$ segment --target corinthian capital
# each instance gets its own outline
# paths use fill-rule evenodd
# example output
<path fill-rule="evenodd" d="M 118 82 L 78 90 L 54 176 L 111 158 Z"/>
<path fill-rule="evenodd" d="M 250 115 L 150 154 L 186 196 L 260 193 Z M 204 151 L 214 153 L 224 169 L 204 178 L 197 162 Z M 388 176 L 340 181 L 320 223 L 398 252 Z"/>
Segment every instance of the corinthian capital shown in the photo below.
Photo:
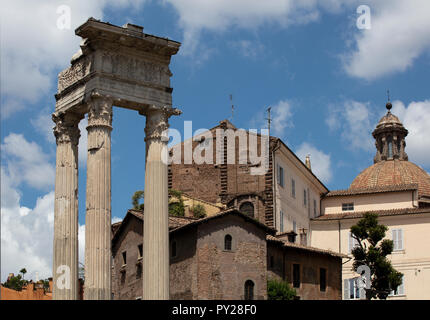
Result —
<path fill-rule="evenodd" d="M 112 128 L 112 107 L 113 101 L 111 97 L 104 96 L 97 94 L 92 94 L 90 99 L 87 103 L 88 105 L 88 127 L 99 126 L 104 126 Z"/>
<path fill-rule="evenodd" d="M 56 124 L 53 130 L 56 140 L 57 145 L 61 143 L 71 143 L 76 146 L 77 146 L 79 142 L 80 132 L 78 125 L 81 117 L 71 113 L 59 114 L 61 115 L 52 114 L 52 119 Z"/>
<path fill-rule="evenodd" d="M 169 141 L 167 131 L 169 127 L 168 120 L 172 115 L 180 115 L 182 112 L 178 109 L 170 107 L 164 106 L 162 107 L 152 106 L 147 109 L 145 113 L 146 117 L 146 125 L 145 130 L 146 136 L 145 141 L 152 139 L 160 139 L 165 142 Z"/>

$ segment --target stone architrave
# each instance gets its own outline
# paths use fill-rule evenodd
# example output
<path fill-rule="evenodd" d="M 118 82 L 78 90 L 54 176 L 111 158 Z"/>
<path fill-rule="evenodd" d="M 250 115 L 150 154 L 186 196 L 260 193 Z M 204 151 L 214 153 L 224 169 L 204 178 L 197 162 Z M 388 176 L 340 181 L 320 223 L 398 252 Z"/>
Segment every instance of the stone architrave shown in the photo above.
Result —
<path fill-rule="evenodd" d="M 152 250 L 147 252 L 143 264 L 147 274 L 153 281 L 146 292 L 154 292 L 148 299 L 168 299 L 168 272 L 169 262 L 168 258 L 167 207 L 168 203 L 167 192 L 168 181 L 166 164 L 161 162 L 160 151 L 166 143 L 158 134 L 160 128 L 168 127 L 168 116 L 181 113 L 172 107 L 172 89 L 170 85 L 171 72 L 169 67 L 171 56 L 178 52 L 181 43 L 175 41 L 143 33 L 143 27 L 127 24 L 121 27 L 90 18 L 74 32 L 83 39 L 79 51 L 72 57 L 71 66 L 59 74 L 54 119 L 64 119 L 76 114 L 80 120 L 88 113 L 88 128 L 87 191 L 85 275 L 84 299 L 111 299 L 111 166 L 110 133 L 112 129 L 112 106 L 134 110 L 148 117 L 146 132 L 150 137 L 147 142 L 148 171 L 145 176 L 146 188 L 145 206 L 150 205 L 152 212 L 146 212 L 145 222 L 152 227 L 148 234 Z M 56 233 L 54 240 L 54 268 L 65 259 L 58 259 L 64 250 L 69 250 L 66 243 L 58 240 L 62 236 Z M 61 162 L 62 146 L 58 143 L 57 156 L 57 177 L 62 171 Z M 69 227 L 62 217 L 56 214 L 55 224 L 58 230 Z M 72 181 L 56 180 L 56 190 L 62 190 L 63 184 L 72 185 Z M 77 267 L 78 259 L 77 254 L 68 260 L 70 264 Z M 61 195 L 56 200 L 56 208 L 63 208 Z M 77 238 L 77 228 L 72 230 L 71 240 Z M 66 295 L 64 299 L 76 299 L 76 295 Z M 157 252 L 163 252 L 163 258 L 156 258 Z M 62 276 L 54 270 L 54 279 Z M 154 234 L 158 234 L 158 241 L 154 241 Z M 74 212 L 77 222 L 77 204 Z M 63 298 L 54 294 L 54 299 Z M 157 195 L 157 190 L 163 190 Z"/>
<path fill-rule="evenodd" d="M 72 300 L 77 299 L 78 295 L 78 145 L 80 134 L 78 126 L 81 117 L 73 113 L 69 113 L 62 116 L 53 116 L 53 120 L 56 124 L 54 131 L 57 146 L 56 155 L 55 203 L 54 208 L 54 232 L 53 255 L 53 299 L 60 300 Z"/>

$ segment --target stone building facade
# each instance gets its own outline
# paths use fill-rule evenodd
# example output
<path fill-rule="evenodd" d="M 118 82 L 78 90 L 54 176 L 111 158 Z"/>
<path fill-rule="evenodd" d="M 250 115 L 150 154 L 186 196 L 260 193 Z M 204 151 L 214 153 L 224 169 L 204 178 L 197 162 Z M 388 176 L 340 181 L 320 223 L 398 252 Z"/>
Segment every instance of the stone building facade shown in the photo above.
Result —
<path fill-rule="evenodd" d="M 281 278 L 292 283 L 293 279 L 287 268 L 298 262 L 303 267 L 302 285 L 296 290 L 301 299 L 339 299 L 341 295 L 341 259 L 336 253 L 289 243 L 281 238 L 275 237 L 275 230 L 236 210 L 230 209 L 202 219 L 187 217 L 169 217 L 170 238 L 170 299 L 193 300 L 216 299 L 220 300 L 267 299 L 267 278 Z M 112 278 L 113 300 L 128 300 L 141 299 L 143 294 L 142 239 L 144 216 L 141 211 L 129 210 L 122 223 L 114 225 L 112 243 L 113 261 Z M 327 290 L 320 291 L 319 279 L 308 275 L 305 271 L 309 270 L 315 266 L 327 268 Z M 277 262 L 279 256 L 283 256 L 284 274 L 278 270 L 279 263 L 271 264 L 274 255 Z"/>
<path fill-rule="evenodd" d="M 245 213 L 281 233 L 286 232 L 295 232 L 301 236 L 297 238 L 302 244 L 310 243 L 309 223 L 311 218 L 318 216 L 320 211 L 320 197 L 329 191 L 324 185 L 311 171 L 310 160 L 307 166 L 295 155 L 281 139 L 271 136 L 269 140 L 269 148 L 267 156 L 268 169 L 265 174 L 253 175 L 251 171 L 256 166 L 249 161 L 240 164 L 240 154 L 244 152 L 240 147 L 240 133 L 244 133 L 249 143 L 252 133 L 236 128 L 229 120 L 224 120 L 217 126 L 201 134 L 172 147 L 170 150 L 171 156 L 177 147 L 182 151 L 180 163 L 171 163 L 168 170 L 169 188 L 178 190 L 203 200 L 239 210 Z M 200 148 L 211 145 L 213 149 L 213 164 L 199 164 L 194 161 L 187 163 L 184 150 L 189 142 L 194 153 Z M 217 130 L 231 131 L 235 143 L 233 147 L 228 143 L 229 135 L 221 136 L 222 141 L 216 141 L 221 138 L 216 134 Z M 222 155 L 224 163 L 217 163 L 216 147 L 220 147 L 223 151 Z M 261 152 L 262 141 L 261 136 L 257 134 L 257 151 Z M 229 153 L 235 154 L 235 161 L 231 164 L 227 164 L 227 158 Z M 210 144 L 207 137 L 213 140 Z"/>

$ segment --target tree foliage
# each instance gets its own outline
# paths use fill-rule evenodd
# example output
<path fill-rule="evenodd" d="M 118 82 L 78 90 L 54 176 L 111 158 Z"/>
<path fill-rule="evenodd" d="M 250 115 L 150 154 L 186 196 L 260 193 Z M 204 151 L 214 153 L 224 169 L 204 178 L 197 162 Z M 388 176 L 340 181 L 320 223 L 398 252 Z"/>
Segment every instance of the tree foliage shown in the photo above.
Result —
<path fill-rule="evenodd" d="M 199 218 L 204 218 L 206 215 L 206 211 L 205 207 L 202 204 L 198 203 L 200 204 L 193 205 L 190 209 L 190 210 L 193 214 L 194 217 Z"/>
<path fill-rule="evenodd" d="M 177 200 L 178 201 L 173 201 L 169 203 L 169 215 L 183 217 L 185 214 L 185 207 L 184 202 L 182 196 L 182 192 L 178 191 L 179 190 L 170 189 L 169 191 L 169 195 Z"/>
<path fill-rule="evenodd" d="M 21 291 L 22 289 L 28 282 L 28 281 L 22 278 L 24 277 L 20 275 L 22 274 L 17 274 L 19 275 L 9 277 L 6 282 L 3 283 L 3 286 L 6 288 L 12 289 L 17 291 Z M 24 268 L 19 271 L 24 275 L 27 272 L 25 268 Z"/>
<path fill-rule="evenodd" d="M 137 210 L 144 210 L 144 203 L 139 203 L 140 198 L 141 199 L 144 199 L 144 191 L 140 190 L 137 190 L 132 197 L 132 204 L 134 209 Z"/>
<path fill-rule="evenodd" d="M 362 219 L 355 225 L 351 227 L 350 231 L 353 237 L 358 241 L 358 246 L 351 250 L 354 257 L 353 270 L 357 271 L 358 267 L 362 265 L 366 265 L 370 268 L 371 276 L 371 282 L 370 289 L 366 289 L 366 298 L 370 300 L 374 298 L 386 299 L 391 290 L 395 290 L 402 283 L 402 273 L 398 272 L 392 267 L 391 262 L 387 259 L 387 255 L 391 254 L 393 250 L 393 241 L 384 238 L 388 228 L 384 225 L 378 223 L 377 215 L 373 213 L 366 213 Z"/>
<path fill-rule="evenodd" d="M 271 279 L 270 278 L 267 282 L 267 286 L 268 300 L 292 300 L 296 299 L 297 295 L 296 290 L 292 288 L 291 287 L 286 281 Z"/>

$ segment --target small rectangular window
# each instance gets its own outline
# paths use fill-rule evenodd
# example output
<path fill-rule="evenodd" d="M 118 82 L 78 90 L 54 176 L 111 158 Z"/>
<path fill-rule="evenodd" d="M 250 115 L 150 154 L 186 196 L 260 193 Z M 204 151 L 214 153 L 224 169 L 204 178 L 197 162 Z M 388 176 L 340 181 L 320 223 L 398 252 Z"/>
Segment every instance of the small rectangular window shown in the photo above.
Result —
<path fill-rule="evenodd" d="M 123 265 L 125 265 L 127 264 L 127 255 L 125 250 L 123 253 L 122 251 Z"/>
<path fill-rule="evenodd" d="M 296 221 L 293 221 L 293 230 L 296 234 L 297 232 L 297 230 Z"/>
<path fill-rule="evenodd" d="M 138 258 L 142 258 L 143 256 L 143 245 L 141 244 L 139 245 L 138 246 Z"/>
<path fill-rule="evenodd" d="M 291 195 L 294 199 L 296 197 L 295 188 L 295 181 L 293 178 L 291 181 L 291 189 L 292 187 L 291 191 Z"/>
<path fill-rule="evenodd" d="M 315 198 L 313 201 L 313 205 L 314 217 L 317 217 L 317 204 Z"/>
<path fill-rule="evenodd" d="M 307 204 L 307 193 L 305 188 L 304 190 L 304 194 L 303 192 L 304 198 L 303 203 L 306 208 Z"/>
<path fill-rule="evenodd" d="M 397 290 L 393 290 L 390 292 L 390 296 L 397 296 L 404 295 L 404 275 L 402 278 L 402 283 L 395 289 Z"/>
<path fill-rule="evenodd" d="M 392 232 L 393 250 L 394 251 L 404 250 L 403 249 L 403 236 L 402 229 L 393 229 Z"/>
<path fill-rule="evenodd" d="M 324 268 L 320 268 L 320 291 L 325 292 L 326 290 L 327 283 L 326 274 L 326 269 Z"/>
<path fill-rule="evenodd" d="M 293 264 L 293 287 L 295 288 L 299 288 L 300 286 L 300 265 L 298 264 Z"/>
<path fill-rule="evenodd" d="M 284 187 L 284 171 L 283 167 L 282 167 L 278 165 L 278 184 L 282 187 Z"/>
<path fill-rule="evenodd" d="M 283 211 L 280 211 L 280 231 L 281 233 L 284 232 L 284 215 Z"/>
<path fill-rule="evenodd" d="M 343 203 L 342 206 L 342 211 L 353 211 L 354 209 L 354 203 Z"/>

